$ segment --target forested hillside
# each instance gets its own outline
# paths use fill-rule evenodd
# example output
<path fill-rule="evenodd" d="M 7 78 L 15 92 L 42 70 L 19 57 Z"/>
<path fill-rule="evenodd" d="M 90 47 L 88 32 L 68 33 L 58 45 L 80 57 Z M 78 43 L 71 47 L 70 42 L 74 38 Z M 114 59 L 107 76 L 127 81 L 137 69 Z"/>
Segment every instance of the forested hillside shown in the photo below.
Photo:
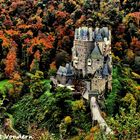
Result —
<path fill-rule="evenodd" d="M 7 134 L 11 134 L 15 133 L 13 129 L 19 133 L 32 135 L 35 140 L 55 139 L 88 140 L 118 139 L 123 140 L 140 139 L 140 52 L 140 2 L 137 0 L 116 0 L 112 1 L 104 0 L 100 2 L 100 0 L 45 0 L 41 2 L 38 0 L 0 0 L 0 131 Z M 114 133 L 113 135 L 105 136 L 98 126 L 91 127 L 91 117 L 89 103 L 81 98 L 74 98 L 71 94 L 70 90 L 63 88 L 56 89 L 55 94 L 51 93 L 50 88 L 50 82 L 49 78 L 56 73 L 57 68 L 61 65 L 65 65 L 66 63 L 71 61 L 71 49 L 73 45 L 74 35 L 75 28 L 82 27 L 80 26 L 99 27 L 107 26 L 112 32 L 112 48 L 113 70 L 113 87 L 111 92 L 106 94 L 105 101 L 102 112 L 103 116 L 107 121 Z M 7 119 L 10 123 L 7 125 Z"/>

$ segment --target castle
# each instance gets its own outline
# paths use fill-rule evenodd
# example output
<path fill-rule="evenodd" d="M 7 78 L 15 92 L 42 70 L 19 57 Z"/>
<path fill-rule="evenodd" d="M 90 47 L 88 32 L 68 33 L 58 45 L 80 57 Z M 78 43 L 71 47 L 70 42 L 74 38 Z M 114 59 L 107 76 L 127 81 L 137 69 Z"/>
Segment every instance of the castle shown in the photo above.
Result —
<path fill-rule="evenodd" d="M 89 94 L 91 92 L 97 93 L 101 95 L 107 90 L 111 90 L 112 88 L 112 68 L 111 61 L 112 63 L 111 52 L 111 32 L 108 28 L 108 27 L 97 28 L 97 26 L 94 31 L 93 28 L 83 27 L 81 27 L 75 30 L 74 43 L 72 50 L 72 64 L 66 64 L 66 67 L 62 67 L 61 65 L 57 72 L 57 79 L 60 83 L 64 85 L 70 83 L 69 81 L 72 80 L 74 75 L 78 75 L 83 76 L 80 78 L 84 79 L 89 82 L 88 90 Z"/>

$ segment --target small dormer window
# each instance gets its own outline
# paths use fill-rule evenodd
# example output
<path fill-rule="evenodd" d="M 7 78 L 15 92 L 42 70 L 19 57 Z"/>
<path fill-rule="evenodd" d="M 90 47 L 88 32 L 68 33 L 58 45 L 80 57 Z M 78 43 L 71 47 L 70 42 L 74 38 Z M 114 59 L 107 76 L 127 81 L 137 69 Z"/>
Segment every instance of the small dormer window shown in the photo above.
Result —
<path fill-rule="evenodd" d="M 92 64 L 91 59 L 88 59 L 88 66 L 91 66 Z"/>

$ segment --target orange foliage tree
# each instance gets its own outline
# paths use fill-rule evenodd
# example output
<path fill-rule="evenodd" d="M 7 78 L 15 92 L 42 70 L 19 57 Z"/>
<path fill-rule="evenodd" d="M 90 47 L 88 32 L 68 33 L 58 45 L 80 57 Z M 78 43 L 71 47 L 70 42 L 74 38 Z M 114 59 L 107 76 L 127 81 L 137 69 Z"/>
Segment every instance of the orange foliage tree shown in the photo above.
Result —
<path fill-rule="evenodd" d="M 134 13 L 129 13 L 128 16 L 133 17 L 131 18 L 135 18 L 134 19 L 138 25 L 139 27 L 140 21 L 140 12 L 132 12 Z"/>
<path fill-rule="evenodd" d="M 28 51 L 27 49 L 28 53 L 33 54 L 33 47 L 38 46 L 40 46 L 43 51 L 45 51 L 45 50 L 53 48 L 54 37 L 52 35 L 48 35 L 47 37 L 44 35 L 41 36 L 41 35 L 37 37 L 34 37 L 31 41 L 31 45 L 28 49 Z"/>
<path fill-rule="evenodd" d="M 12 97 L 17 98 L 19 97 L 22 90 L 23 86 L 22 80 L 20 74 L 18 72 L 14 72 L 12 76 L 12 79 L 8 81 L 13 85 L 13 88 L 9 90 L 9 93 Z"/>
<path fill-rule="evenodd" d="M 140 40 L 137 39 L 139 38 L 134 37 L 132 38 L 131 47 L 133 47 L 136 51 L 136 49 L 140 49 Z"/>
<path fill-rule="evenodd" d="M 16 69 L 17 64 L 16 51 L 16 47 L 12 47 L 9 51 L 5 60 L 5 73 L 7 76 L 11 76 Z"/>
<path fill-rule="evenodd" d="M 2 44 L 3 47 L 9 47 L 10 43 L 10 40 L 7 38 L 5 36 L 2 30 L 0 33 L 0 39 L 3 41 Z"/>

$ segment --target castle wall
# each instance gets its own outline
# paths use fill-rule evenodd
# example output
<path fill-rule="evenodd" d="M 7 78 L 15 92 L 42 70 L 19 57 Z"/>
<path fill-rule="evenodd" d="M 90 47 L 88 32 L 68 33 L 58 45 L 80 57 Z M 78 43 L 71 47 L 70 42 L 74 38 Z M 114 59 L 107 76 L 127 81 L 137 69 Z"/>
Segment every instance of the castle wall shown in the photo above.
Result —
<path fill-rule="evenodd" d="M 87 67 L 87 73 L 90 74 L 94 74 L 96 71 L 97 70 L 101 68 L 103 68 L 103 61 L 104 63 L 103 59 L 98 60 L 94 59 L 95 60 L 90 60 L 92 61 L 90 66 L 89 64 Z"/>
<path fill-rule="evenodd" d="M 74 42 L 74 46 L 72 50 L 72 59 L 74 68 L 78 69 L 78 70 L 82 69 L 83 73 L 84 76 L 86 73 L 86 68 L 88 55 L 89 55 L 94 46 L 94 43 L 91 41 L 85 41 L 75 40 Z"/>
<path fill-rule="evenodd" d="M 93 78 L 91 81 L 91 90 L 94 91 L 98 91 L 100 95 L 105 89 L 106 81 L 105 79 L 100 79 L 102 78 L 98 79 L 98 76 L 97 78 Z"/>

